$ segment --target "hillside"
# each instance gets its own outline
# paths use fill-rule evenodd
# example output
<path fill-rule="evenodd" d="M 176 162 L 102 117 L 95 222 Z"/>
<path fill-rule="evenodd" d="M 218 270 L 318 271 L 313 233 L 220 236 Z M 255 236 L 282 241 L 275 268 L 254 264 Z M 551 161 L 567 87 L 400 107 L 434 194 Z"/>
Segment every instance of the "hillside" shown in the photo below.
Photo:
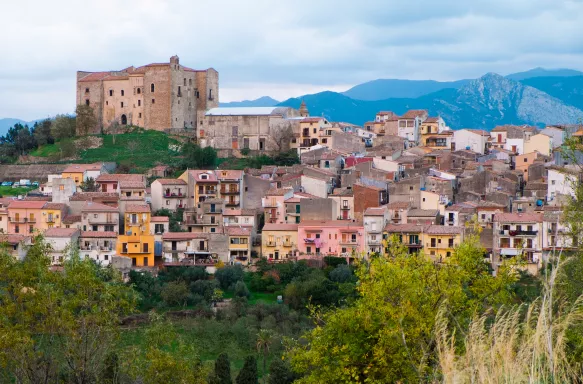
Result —
<path fill-rule="evenodd" d="M 276 105 L 280 102 L 268 96 L 264 96 L 254 100 L 246 100 L 235 102 L 220 103 L 220 107 L 271 107 Z"/>
<path fill-rule="evenodd" d="M 344 95 L 353 99 L 371 101 L 388 99 L 389 98 L 416 98 L 445 89 L 450 88 L 458 89 L 469 82 L 471 80 L 461 80 L 449 82 L 441 82 L 430 80 L 412 80 L 390 79 L 379 79 L 358 85 L 342 93 Z"/>
<path fill-rule="evenodd" d="M 453 129 L 467 127 L 489 129 L 502 124 L 532 124 L 575 123 L 583 114 L 582 110 L 566 104 L 560 100 L 540 90 L 492 73 L 469 82 L 458 89 L 443 89 L 437 92 L 417 98 L 395 98 L 377 101 L 355 100 L 339 93 L 327 92 L 287 100 L 280 104 L 297 108 L 302 98 L 306 103 L 311 115 L 317 116 L 322 115 L 333 121 L 344 121 L 360 125 L 374 118 L 377 111 L 390 110 L 400 115 L 409 109 L 427 109 L 431 115 L 441 115 Z"/>
<path fill-rule="evenodd" d="M 29 122 L 19 119 L 15 118 L 0 118 L 0 136 L 3 136 L 8 132 L 9 128 L 13 127 L 15 124 L 19 124 L 32 126 L 35 122 L 40 120 L 38 120 Z"/>
<path fill-rule="evenodd" d="M 538 77 L 522 80 L 521 83 L 530 86 L 546 93 L 563 101 L 565 104 L 573 106 L 580 109 L 583 109 L 583 76 L 575 76 L 571 77 Z"/>
<path fill-rule="evenodd" d="M 527 71 L 511 74 L 506 76 L 508 79 L 513 80 L 520 81 L 540 77 L 565 77 L 582 76 L 583 72 L 575 70 L 569 69 L 547 69 L 538 67 Z"/>

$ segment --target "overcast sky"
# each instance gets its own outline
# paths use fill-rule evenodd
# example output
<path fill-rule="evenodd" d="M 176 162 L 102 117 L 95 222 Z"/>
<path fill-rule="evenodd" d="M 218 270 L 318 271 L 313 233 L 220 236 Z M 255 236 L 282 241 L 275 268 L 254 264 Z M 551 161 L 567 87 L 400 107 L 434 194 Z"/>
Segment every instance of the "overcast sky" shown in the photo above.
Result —
<path fill-rule="evenodd" d="M 29 120 L 73 111 L 75 100 L 75 70 L 99 71 L 166 61 L 176 53 L 184 65 L 200 69 L 212 67 L 220 72 L 220 101 L 249 99 L 269 95 L 279 100 L 324 90 L 343 91 L 356 84 L 379 78 L 423 79 L 448 80 L 478 77 L 487 72 L 506 74 L 536 67 L 583 69 L 583 1 L 541 0 L 182 0 L 2 0 L 0 31 L 0 117 L 15 117 Z"/>

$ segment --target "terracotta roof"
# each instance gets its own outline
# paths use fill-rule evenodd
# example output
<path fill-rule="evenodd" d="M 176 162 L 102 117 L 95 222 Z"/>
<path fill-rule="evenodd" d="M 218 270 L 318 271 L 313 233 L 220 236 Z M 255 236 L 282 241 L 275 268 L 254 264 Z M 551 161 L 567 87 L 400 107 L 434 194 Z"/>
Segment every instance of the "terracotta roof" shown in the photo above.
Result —
<path fill-rule="evenodd" d="M 252 209 L 225 209 L 223 212 L 223 216 L 254 216 L 256 213 L 256 211 Z"/>
<path fill-rule="evenodd" d="M 150 220 L 150 222 L 157 223 L 165 222 L 169 222 L 169 217 L 165 216 L 152 216 Z"/>
<path fill-rule="evenodd" d="M 47 237 L 72 238 L 75 235 L 80 233 L 79 229 L 73 228 L 49 228 L 44 232 L 44 236 Z"/>
<path fill-rule="evenodd" d="M 357 157 L 349 156 L 344 159 L 346 168 L 349 168 L 358 164 L 366 162 L 373 162 L 373 157 Z"/>
<path fill-rule="evenodd" d="M 81 215 L 67 215 L 62 219 L 62 223 L 65 224 L 72 224 L 81 222 Z"/>
<path fill-rule="evenodd" d="M 109 192 L 78 192 L 69 198 L 70 201 L 90 201 L 94 199 L 104 199 L 119 200 L 119 196 L 117 193 Z"/>
<path fill-rule="evenodd" d="M 176 240 L 180 241 L 183 240 L 204 239 L 208 239 L 209 234 L 200 232 L 167 232 L 162 235 L 162 241 L 169 241 Z"/>
<path fill-rule="evenodd" d="M 364 215 L 369 216 L 384 216 L 387 212 L 387 208 L 385 207 L 370 207 L 365 210 Z"/>
<path fill-rule="evenodd" d="M 300 222 L 299 227 L 336 227 L 343 228 L 341 227 L 350 228 L 362 228 L 362 222 L 354 222 L 346 220 L 308 220 Z"/>
<path fill-rule="evenodd" d="M 120 189 L 145 189 L 146 186 L 144 181 L 131 181 L 121 180 L 119 183 Z"/>
<path fill-rule="evenodd" d="M 126 207 L 125 211 L 131 213 L 149 213 L 151 212 L 150 207 L 149 205 L 143 204 L 128 204 Z"/>
<path fill-rule="evenodd" d="M 412 119 L 419 116 L 427 115 L 427 111 L 425 110 L 409 110 L 401 117 L 404 119 Z"/>
<path fill-rule="evenodd" d="M 110 72 L 93 72 L 80 79 L 79 82 L 86 82 L 97 81 L 101 80 L 107 76 L 108 76 Z"/>
<path fill-rule="evenodd" d="M 494 215 L 494 222 L 507 223 L 522 223 L 543 222 L 543 213 L 499 213 Z"/>
<path fill-rule="evenodd" d="M 218 180 L 214 171 L 198 170 L 192 170 L 188 171 L 190 175 L 192 175 L 196 182 L 218 182 Z M 206 179 L 201 178 L 201 175 L 206 175 Z"/>
<path fill-rule="evenodd" d="M 354 183 L 353 186 L 353 188 L 357 186 L 360 187 L 374 190 L 379 191 L 386 191 L 386 189 L 385 188 L 375 187 L 377 186 L 366 185 L 359 183 Z"/>
<path fill-rule="evenodd" d="M 484 130 L 474 129 L 466 129 L 467 131 L 483 136 L 490 136 L 490 133 Z"/>
<path fill-rule="evenodd" d="M 8 206 L 9 209 L 41 209 L 46 203 L 46 201 L 30 201 L 16 200 L 11 202 Z"/>
<path fill-rule="evenodd" d="M 492 208 L 503 209 L 507 207 L 504 205 L 489 201 L 479 201 L 477 204 L 478 209 L 483 208 Z"/>
<path fill-rule="evenodd" d="M 435 217 L 439 214 L 439 210 L 435 210 L 415 209 L 410 209 L 407 214 L 408 218 L 415 217 Z"/>
<path fill-rule="evenodd" d="M 392 210 L 397 209 L 407 209 L 410 207 L 410 203 L 408 202 L 392 202 L 387 205 L 387 208 Z"/>
<path fill-rule="evenodd" d="M 422 123 L 437 123 L 439 121 L 439 117 L 429 117 Z"/>
<path fill-rule="evenodd" d="M 86 201 L 81 209 L 82 212 L 119 212 L 119 208 L 115 207 L 90 201 Z"/>
<path fill-rule="evenodd" d="M 156 171 L 163 171 L 169 169 L 170 167 L 166 165 L 160 165 L 156 166 L 152 168 L 151 169 L 151 170 Z"/>
<path fill-rule="evenodd" d="M 276 188 L 272 188 L 267 191 L 265 195 L 268 196 L 283 196 L 291 191 L 293 191 L 293 188 L 289 187 L 287 188 L 282 188 L 278 189 Z"/>
<path fill-rule="evenodd" d="M 97 177 L 96 182 L 119 182 L 123 180 L 124 181 L 143 181 L 145 177 L 141 174 L 102 174 Z"/>
<path fill-rule="evenodd" d="M 4 198 L 0 198 L 0 206 L 4 206 L 4 207 L 8 206 L 11 202 L 16 200 L 16 198 L 6 197 L 2 197 Z"/>
<path fill-rule="evenodd" d="M 350 197 L 354 195 L 354 193 L 352 189 L 349 189 L 344 187 L 342 188 L 335 188 L 333 191 L 332 195 L 335 196 L 343 196 Z"/>
<path fill-rule="evenodd" d="M 282 224 L 268 223 L 264 225 L 263 230 L 264 231 L 297 231 L 298 227 L 298 224 Z"/>
<path fill-rule="evenodd" d="M 117 238 L 118 234 L 116 232 L 112 231 L 81 231 L 80 237 L 83 238 Z"/>
<path fill-rule="evenodd" d="M 162 185 L 187 185 L 187 184 L 184 180 L 180 179 L 156 179 L 153 183 L 157 182 L 158 183 Z"/>
<path fill-rule="evenodd" d="M 234 227 L 230 226 L 224 228 L 226 234 L 230 236 L 250 236 L 251 232 L 249 228 L 243 227 Z"/>
<path fill-rule="evenodd" d="M 308 117 L 301 120 L 302 123 L 317 123 L 321 121 L 321 120 L 325 120 L 324 118 L 320 117 Z"/>
<path fill-rule="evenodd" d="M 444 235 L 455 234 L 461 234 L 463 231 L 463 227 L 459 226 L 450 226 L 434 225 L 430 225 L 425 231 L 426 234 Z"/>
<path fill-rule="evenodd" d="M 31 240 L 31 236 L 28 236 L 16 234 L 1 234 L 0 237 L 0 243 L 7 243 L 11 245 L 15 245 L 27 240 Z"/>
<path fill-rule="evenodd" d="M 87 171 L 93 170 L 94 171 L 100 171 L 102 167 L 102 163 L 99 163 L 95 164 L 72 164 L 70 165 L 61 172 L 64 173 L 81 173 Z"/>
<path fill-rule="evenodd" d="M 380 111 L 382 112 L 378 112 L 377 115 L 383 116 L 385 115 L 390 115 L 388 116 L 396 115 L 391 111 Z"/>
<path fill-rule="evenodd" d="M 240 170 L 217 170 L 216 172 L 215 170 L 216 177 L 220 180 L 238 180 L 243 178 L 244 172 Z"/>
<path fill-rule="evenodd" d="M 391 233 L 419 233 L 424 232 L 428 225 L 410 223 L 406 224 L 389 224 L 385 226 L 384 231 Z"/>
<path fill-rule="evenodd" d="M 52 210 L 65 210 L 67 206 L 63 203 L 46 203 L 43 208 L 43 209 Z"/>

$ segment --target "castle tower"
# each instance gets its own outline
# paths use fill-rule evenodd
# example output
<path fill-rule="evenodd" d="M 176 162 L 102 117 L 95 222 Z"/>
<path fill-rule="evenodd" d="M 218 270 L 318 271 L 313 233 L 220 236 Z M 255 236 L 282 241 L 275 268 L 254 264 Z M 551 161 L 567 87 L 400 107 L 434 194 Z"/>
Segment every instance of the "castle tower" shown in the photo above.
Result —
<path fill-rule="evenodd" d="M 307 117 L 309 116 L 309 112 L 307 108 L 306 104 L 304 100 L 302 100 L 299 110 L 301 118 L 302 117 Z"/>

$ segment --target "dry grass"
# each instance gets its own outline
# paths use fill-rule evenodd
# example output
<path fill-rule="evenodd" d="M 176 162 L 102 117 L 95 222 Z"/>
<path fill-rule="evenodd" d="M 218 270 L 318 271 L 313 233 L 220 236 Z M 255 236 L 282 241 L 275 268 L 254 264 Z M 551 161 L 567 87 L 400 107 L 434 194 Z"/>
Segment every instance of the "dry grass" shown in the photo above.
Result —
<path fill-rule="evenodd" d="M 566 330 L 583 320 L 583 301 L 581 297 L 574 303 L 562 303 L 553 296 L 557 274 L 561 266 L 557 261 L 549 275 L 545 277 L 545 285 L 542 295 L 530 305 L 523 305 L 500 311 L 493 320 L 487 314 L 473 320 L 465 337 L 462 352 L 456 347 L 455 334 L 449 331 L 449 326 L 445 312 L 439 311 L 437 326 L 437 340 L 442 382 L 447 383 L 541 383 L 552 382 L 557 383 L 572 382 L 581 375 L 568 364 L 566 353 Z"/>

